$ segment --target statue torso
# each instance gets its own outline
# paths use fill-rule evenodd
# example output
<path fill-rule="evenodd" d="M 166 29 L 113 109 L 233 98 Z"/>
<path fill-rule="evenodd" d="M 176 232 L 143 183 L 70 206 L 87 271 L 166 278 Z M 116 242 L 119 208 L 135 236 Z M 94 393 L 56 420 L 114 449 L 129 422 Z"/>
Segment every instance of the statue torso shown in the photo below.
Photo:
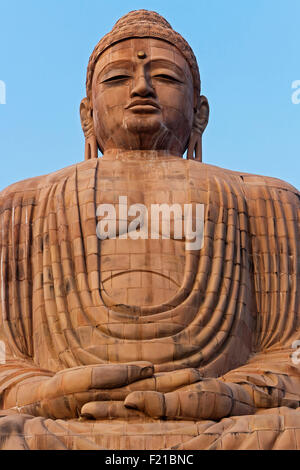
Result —
<path fill-rule="evenodd" d="M 23 254 L 10 252 L 10 256 L 19 258 L 18 276 L 29 257 L 32 273 L 24 272 L 19 284 L 30 290 L 30 304 L 21 306 L 24 312 L 32 306 L 32 324 L 24 335 L 32 328 L 32 347 L 34 359 L 40 366 L 51 370 L 98 362 L 123 362 L 146 360 L 154 363 L 157 371 L 170 370 L 187 367 L 200 367 L 207 375 L 219 375 L 245 362 L 251 353 L 256 325 L 257 306 L 255 301 L 251 233 L 254 226 L 248 208 L 266 185 L 262 178 L 236 173 L 191 161 L 170 157 L 144 161 L 138 158 L 104 159 L 79 164 L 48 176 L 30 180 L 15 188 L 10 194 L 15 219 L 20 219 L 18 244 L 23 248 Z M 204 245 L 200 250 L 186 251 L 184 240 L 176 240 L 171 230 L 170 239 L 163 239 L 161 226 L 156 239 L 123 239 L 125 232 L 117 233 L 116 239 L 99 240 L 96 233 L 98 219 L 96 215 L 97 207 L 102 204 L 118 205 L 120 196 L 127 198 L 128 208 L 133 204 L 143 204 L 149 211 L 151 204 L 205 204 Z M 19 351 L 26 348 L 11 329 L 10 334 Z M 8 193 L 2 193 L 4 202 L 9 205 Z M 33 281 L 26 286 L 26 279 L 30 276 Z M 28 236 L 34 239 L 30 249 Z M 17 295 L 11 292 L 12 303 Z"/>

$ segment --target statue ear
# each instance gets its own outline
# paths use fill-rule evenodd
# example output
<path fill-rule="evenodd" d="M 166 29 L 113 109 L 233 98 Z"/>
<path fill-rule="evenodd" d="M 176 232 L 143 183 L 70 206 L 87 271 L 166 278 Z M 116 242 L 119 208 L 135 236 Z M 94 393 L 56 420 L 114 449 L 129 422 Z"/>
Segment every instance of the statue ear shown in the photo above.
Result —
<path fill-rule="evenodd" d="M 80 108 L 80 116 L 82 128 L 85 136 L 85 160 L 93 159 L 98 157 L 98 147 L 96 138 L 94 132 L 94 128 L 92 114 L 92 110 L 90 106 L 87 98 L 85 98 L 81 101 Z"/>
<path fill-rule="evenodd" d="M 208 101 L 206 97 L 202 95 L 199 98 L 197 109 L 195 110 L 194 121 L 188 147 L 187 159 L 194 159 L 201 162 L 202 160 L 202 135 L 205 130 L 208 123 L 209 117 L 209 105 Z"/>

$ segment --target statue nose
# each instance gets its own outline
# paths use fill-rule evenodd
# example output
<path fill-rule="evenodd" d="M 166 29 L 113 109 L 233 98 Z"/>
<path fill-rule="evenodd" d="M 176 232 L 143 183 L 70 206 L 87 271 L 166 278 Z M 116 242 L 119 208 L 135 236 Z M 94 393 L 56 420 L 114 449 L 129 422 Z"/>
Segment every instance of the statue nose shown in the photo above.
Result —
<path fill-rule="evenodd" d="M 131 98 L 138 96 L 145 97 L 155 97 L 156 95 L 154 90 L 151 84 L 148 79 L 144 76 L 143 75 L 138 77 L 133 88 L 131 92 Z"/>

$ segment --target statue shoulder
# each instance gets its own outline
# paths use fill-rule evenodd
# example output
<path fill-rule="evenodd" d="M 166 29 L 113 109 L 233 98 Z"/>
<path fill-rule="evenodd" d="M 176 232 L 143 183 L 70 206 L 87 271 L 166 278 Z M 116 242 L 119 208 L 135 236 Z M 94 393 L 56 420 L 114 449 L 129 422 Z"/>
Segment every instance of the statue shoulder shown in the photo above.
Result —
<path fill-rule="evenodd" d="M 226 181 L 230 182 L 235 186 L 240 186 L 249 194 L 255 195 L 256 194 L 262 194 L 264 189 L 267 189 L 275 194 L 286 193 L 293 195 L 300 201 L 300 194 L 299 190 L 287 182 L 278 178 L 241 172 L 219 167 L 213 165 L 195 162 L 191 162 L 193 173 L 197 175 L 201 175 L 205 174 L 207 180 L 212 180 L 217 178 L 222 181 Z"/>
<path fill-rule="evenodd" d="M 241 176 L 243 180 L 246 184 L 259 185 L 259 186 L 263 185 L 271 188 L 271 187 L 283 190 L 293 191 L 291 192 L 299 193 L 299 191 L 293 186 L 289 183 L 285 181 L 278 178 L 259 175 L 247 174 L 241 174 Z"/>
<path fill-rule="evenodd" d="M 81 164 L 75 164 L 65 168 L 49 174 L 26 179 L 12 184 L 7 187 L 0 192 L 0 207 L 3 207 L 3 205 L 7 205 L 12 199 L 28 197 L 29 198 L 36 198 L 40 190 L 53 185 L 64 179 L 68 178 L 74 174 L 76 170 L 76 167 Z"/>
<path fill-rule="evenodd" d="M 292 185 L 285 181 L 278 178 L 257 175 L 245 174 L 241 174 L 241 178 L 243 181 L 243 185 L 246 190 L 255 193 L 263 193 L 264 189 L 269 191 L 270 195 L 271 193 L 275 199 L 289 198 L 292 201 L 296 201 L 297 204 L 300 204 L 300 193 L 298 189 Z"/>

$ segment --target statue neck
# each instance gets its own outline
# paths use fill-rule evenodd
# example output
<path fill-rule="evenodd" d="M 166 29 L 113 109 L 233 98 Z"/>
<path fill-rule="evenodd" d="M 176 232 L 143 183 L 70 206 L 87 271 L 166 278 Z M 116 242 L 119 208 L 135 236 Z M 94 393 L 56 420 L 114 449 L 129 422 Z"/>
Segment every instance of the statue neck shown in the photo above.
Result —
<path fill-rule="evenodd" d="M 143 160 L 164 159 L 175 159 L 182 158 L 182 155 L 172 153 L 166 150 L 132 150 L 114 149 L 110 149 L 106 151 L 105 150 L 102 158 L 109 160 L 130 160 L 128 159 L 137 160 Z"/>

